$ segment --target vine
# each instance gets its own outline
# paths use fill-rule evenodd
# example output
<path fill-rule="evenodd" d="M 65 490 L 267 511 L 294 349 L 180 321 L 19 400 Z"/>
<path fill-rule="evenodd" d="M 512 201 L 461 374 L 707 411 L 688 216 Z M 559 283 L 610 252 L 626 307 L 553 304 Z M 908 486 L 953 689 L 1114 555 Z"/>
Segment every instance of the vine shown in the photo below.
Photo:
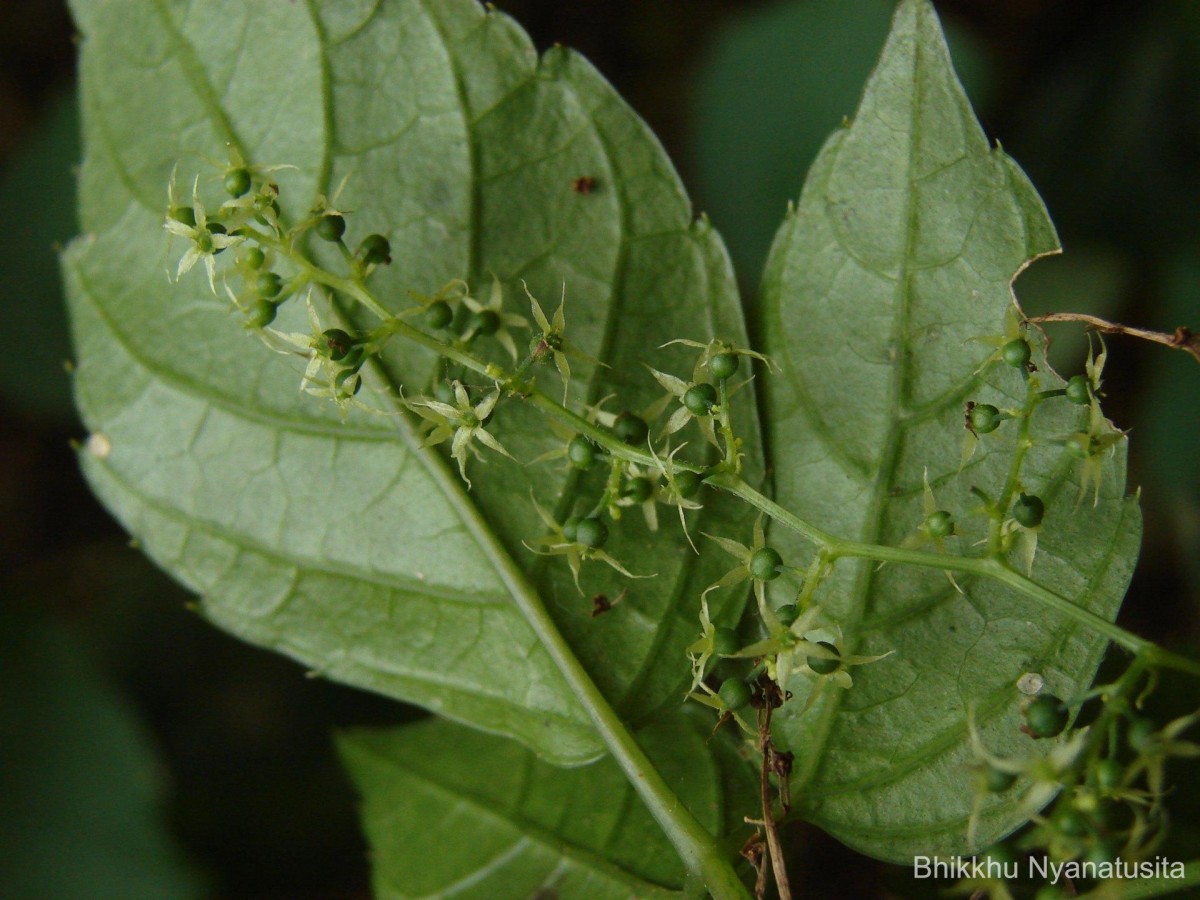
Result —
<path fill-rule="evenodd" d="M 236 262 L 220 273 L 223 289 L 248 329 L 272 349 L 304 360 L 301 389 L 339 405 L 392 415 L 364 401 L 361 389 L 384 350 L 396 336 L 434 352 L 437 363 L 419 392 L 397 391 L 389 400 L 422 433 L 424 447 L 446 444 L 462 479 L 490 453 L 512 456 L 488 429 L 493 417 L 515 402 L 542 412 L 563 437 L 563 448 L 530 463 L 559 457 L 578 470 L 609 469 L 600 493 L 561 521 L 531 498 L 548 531 L 525 545 L 538 554 L 564 557 L 577 584 L 584 563 L 604 563 L 629 579 L 654 576 L 630 571 L 604 548 L 624 510 L 639 506 L 651 530 L 658 529 L 658 505 L 674 509 L 688 538 L 686 511 L 700 507 L 702 486 L 736 495 L 761 513 L 750 546 L 706 534 L 738 563 L 700 595 L 700 637 L 688 648 L 693 676 L 688 695 L 741 727 L 761 758 L 762 815 L 742 853 L 758 868 L 757 894 L 763 896 L 768 871 L 773 871 L 779 896 L 790 897 L 770 783 L 774 777 L 783 816 L 791 808 L 791 754 L 775 749 L 771 734 L 772 712 L 789 701 L 799 678 L 807 688 L 806 712 L 828 687 L 851 689 L 851 667 L 873 664 L 890 654 L 861 655 L 816 600 L 818 589 L 845 559 L 943 570 L 957 590 L 956 574 L 994 580 L 1109 639 L 1133 655 L 1120 678 L 1078 697 L 1059 698 L 1030 685 L 1024 710 L 1027 733 L 1038 739 L 1058 738 L 1086 702 L 1101 701 L 1095 720 L 1045 754 L 1022 760 L 995 756 L 970 722 L 977 772 L 971 841 L 982 798 L 1009 791 L 1022 778 L 1028 784 L 1025 805 L 1036 826 L 1025 841 L 1058 859 L 1145 858 L 1165 825 L 1163 763 L 1172 756 L 1194 755 L 1200 748 L 1179 738 L 1197 714 L 1155 728 L 1138 714 L 1147 675 L 1162 667 L 1200 677 L 1200 663 L 1158 647 L 1033 580 L 1032 571 L 1047 503 L 1022 480 L 1026 455 L 1036 442 L 1034 417 L 1045 403 L 1069 403 L 1088 411 L 1085 428 L 1055 441 L 1081 468 L 1082 495 L 1093 482 L 1098 503 L 1101 469 L 1109 452 L 1125 437 L 1100 412 L 1104 346 L 1064 388 L 1045 388 L 1033 357 L 1033 323 L 1010 310 L 1002 335 L 980 339 L 996 348 L 979 367 L 1004 366 L 1021 373 L 1025 387 L 1024 401 L 1009 410 L 969 399 L 964 408 L 963 466 L 999 428 L 1015 429 L 1015 448 L 999 493 L 972 486 L 978 505 L 965 514 L 986 520 L 986 537 L 979 555 L 952 554 L 944 548 L 964 514 L 939 508 L 926 472 L 923 519 L 901 546 L 854 541 L 830 533 L 773 501 L 741 478 L 743 456 L 731 400 L 750 383 L 749 367 L 773 368 L 767 356 L 718 339 L 703 344 L 683 337 L 671 342 L 698 351 L 689 377 L 649 369 L 665 394 L 645 411 L 570 408 L 571 358 L 598 364 L 571 344 L 566 290 L 551 316 L 525 287 L 529 318 L 506 308 L 503 286 L 494 277 L 485 303 L 460 279 L 394 313 L 369 285 L 373 272 L 392 261 L 389 241 L 376 232 L 348 245 L 346 214 L 324 198 L 294 227 L 283 223 L 271 167 L 249 166 L 236 155 L 220 174 L 228 197 L 211 215 L 201 201 L 197 177 L 189 203 L 177 199 L 174 177 L 168 189 L 167 232 L 188 242 L 175 277 L 202 263 L 216 293 L 219 255 L 231 250 Z M 595 724 L 692 870 L 717 897 L 739 896 L 742 884 L 713 840 L 682 808 L 564 644 L 523 575 L 507 560 L 501 566 L 522 609 L 593 716 Z M 753 589 L 759 619 L 742 633 L 711 623 L 706 594 L 747 582 Z M 812 547 L 812 559 L 793 567 L 768 541 L 763 519 L 803 537 Z M 680 455 L 687 445 L 676 437 L 692 424 L 719 460 L 710 465 Z M 297 333 L 273 328 L 284 304 L 303 301 L 309 330 Z M 304 244 L 313 238 L 335 247 L 345 266 L 341 274 L 314 261 Z M 336 314 L 339 299 L 355 304 L 377 320 L 373 328 L 355 328 Z M 773 607 L 767 587 L 781 579 L 794 586 L 794 601 Z M 562 399 L 538 386 L 539 373 L 552 365 L 562 385 Z M 492 340 L 512 359 L 509 366 L 490 361 L 476 348 Z M 714 682 L 716 664 L 743 670 Z M 524 353 L 518 350 L 517 331 L 531 335 Z M 743 718 L 748 707 L 758 711 L 754 727 Z M 1052 813 L 1038 811 L 1057 794 Z"/>

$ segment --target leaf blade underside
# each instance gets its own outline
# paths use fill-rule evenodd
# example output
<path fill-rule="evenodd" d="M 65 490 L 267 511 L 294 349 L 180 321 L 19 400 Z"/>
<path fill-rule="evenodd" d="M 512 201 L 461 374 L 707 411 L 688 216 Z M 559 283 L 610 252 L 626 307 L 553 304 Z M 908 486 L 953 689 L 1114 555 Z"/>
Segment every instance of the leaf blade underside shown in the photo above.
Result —
<path fill-rule="evenodd" d="M 63 255 L 77 351 L 76 397 L 89 429 L 105 436 L 105 454 L 80 454 L 93 488 L 154 559 L 203 597 L 202 613 L 225 629 L 303 661 L 319 674 L 420 704 L 450 718 L 516 737 L 557 762 L 581 763 L 603 752 L 588 718 L 516 607 L 494 560 L 507 554 L 526 572 L 589 672 L 621 712 L 637 721 L 682 698 L 699 591 L 724 565 L 710 549 L 697 561 L 668 515 L 653 554 L 636 510 L 615 529 L 609 549 L 635 572 L 656 571 L 607 615 L 594 620 L 560 559 L 546 566 L 521 544 L 543 534 L 528 495 L 561 511 L 590 485 L 551 465 L 526 468 L 493 456 L 473 469 L 476 489 L 468 495 L 437 452 L 424 450 L 403 418 L 353 412 L 346 418 L 297 391 L 300 364 L 279 359 L 242 332 L 225 299 L 211 296 L 202 274 L 168 284 L 162 231 L 166 184 L 178 164 L 181 195 L 190 195 L 192 174 L 233 144 L 251 164 L 297 166 L 277 173 L 284 214 L 294 220 L 348 177 L 338 202 L 349 214 L 350 240 L 381 230 L 391 241 L 395 262 L 372 279 L 380 295 L 403 309 L 408 288 L 430 293 L 452 278 L 466 278 L 483 295 L 494 272 L 506 287 L 506 310 L 523 313 L 521 278 L 548 306 L 566 285 L 568 337 L 613 369 L 578 368 L 571 399 L 578 406 L 619 388 L 637 410 L 658 392 L 639 362 L 670 337 L 746 339 L 724 247 L 706 223 L 695 223 L 678 179 L 649 131 L 584 60 L 563 50 L 539 59 L 523 33 L 507 18 L 467 1 L 265 5 L 233 3 L 79 3 L 73 7 L 85 36 L 81 60 L 86 152 L 81 174 L 82 236 Z M 519 458 L 532 459 L 560 440 L 516 402 L 498 412 L 494 432 Z M 412 396 L 427 385 L 433 360 L 422 351 L 396 347 L 386 357 L 387 376 Z M 739 533 L 747 513 L 718 499 L 704 511 L 703 527 Z M 621 581 L 597 564 L 584 567 L 584 589 L 616 595 Z M 757 427 L 750 409 L 742 412 L 752 469 L 757 465 Z M 582 174 L 597 177 L 598 191 L 582 196 L 570 186 Z M 728 593 L 720 601 L 725 620 L 736 617 L 742 598 Z M 199 186 L 210 210 L 220 199 L 206 174 Z M 285 311 L 280 328 L 303 327 L 296 311 Z M 668 363 L 691 369 L 684 353 L 667 354 Z"/>
<path fill-rule="evenodd" d="M 964 405 L 968 399 L 1013 409 L 1024 402 L 1022 375 L 998 361 L 979 371 L 992 349 L 970 339 L 1003 333 L 1013 277 L 1034 258 L 1059 250 L 1055 231 L 1037 194 L 1014 162 L 988 144 L 959 85 L 931 4 L 907 0 L 898 9 L 890 36 L 854 120 L 832 136 L 813 165 L 799 202 L 778 233 L 763 283 L 767 347 L 785 371 L 767 385 L 769 439 L 778 503 L 827 530 L 850 539 L 893 545 L 912 539 L 923 519 L 923 475 L 927 468 L 938 507 L 953 511 L 961 535 L 950 539 L 948 552 L 975 555 L 986 528 L 968 489 L 975 484 L 995 496 L 1004 485 L 1015 440 L 1013 424 L 983 438 L 973 459 L 960 470 Z M 893 655 L 856 671 L 850 692 L 829 691 L 807 716 L 788 703 L 776 718 L 780 735 L 804 762 L 793 783 L 802 814 L 864 853 L 902 862 L 916 853 L 964 853 L 972 798 L 967 711 L 973 707 L 986 745 L 1001 756 L 1031 753 L 1036 743 L 1020 733 L 1018 678 L 1027 671 L 1043 674 L 1048 690 L 1068 698 L 1088 687 L 1107 642 L 999 585 L 960 577 L 961 596 L 941 571 L 842 562 L 816 598 L 854 641 L 853 653 Z M 1027 456 L 1021 484 L 1048 504 L 1032 578 L 1106 618 L 1113 619 L 1131 574 L 1141 534 L 1136 498 L 1125 498 L 1123 441 L 1105 464 L 1098 506 L 1078 504 L 1080 471 L 1063 453 L 1062 438 L 1084 427 L 1085 411 L 1048 401 L 1035 415 L 1032 433 L 1042 439 Z M 984 805 L 978 843 L 984 847 L 1024 822 L 1019 788 Z M 812 551 L 776 527 L 771 540 L 801 559 Z M 1044 388 L 1062 387 L 1033 340 Z"/>

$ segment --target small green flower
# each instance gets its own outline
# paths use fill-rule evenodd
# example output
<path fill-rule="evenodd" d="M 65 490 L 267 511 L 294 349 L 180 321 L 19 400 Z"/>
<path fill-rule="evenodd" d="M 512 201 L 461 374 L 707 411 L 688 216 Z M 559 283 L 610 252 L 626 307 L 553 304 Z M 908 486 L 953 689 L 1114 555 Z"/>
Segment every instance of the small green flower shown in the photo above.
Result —
<path fill-rule="evenodd" d="M 982 741 L 975 723 L 973 708 L 969 708 L 967 717 L 970 740 L 975 760 L 975 799 L 968 823 L 968 842 L 975 844 L 979 816 L 986 796 L 995 792 L 989 789 L 986 778 L 977 773 L 992 771 L 1027 779 L 1029 784 L 1022 799 L 1022 807 L 1031 817 L 1043 808 L 1061 789 L 1064 775 L 1074 767 L 1087 742 L 1088 728 L 1077 729 L 1069 739 L 1057 745 L 1045 756 L 1033 755 L 1023 759 L 1000 757 L 988 751 Z"/>
<path fill-rule="evenodd" d="M 190 225 L 173 215 L 179 208 L 175 202 L 173 178 L 168 190 L 169 196 L 169 208 L 163 227 L 171 234 L 186 238 L 191 244 L 180 260 L 175 277 L 177 281 L 200 260 L 204 261 L 211 290 L 216 294 L 215 279 L 215 256 L 227 248 L 241 243 L 245 237 L 227 234 L 224 225 L 215 221 L 210 223 L 198 193 L 198 176 L 193 186 L 192 211 L 195 225 Z"/>
<path fill-rule="evenodd" d="M 1200 744 L 1180 739 L 1179 734 L 1200 721 L 1200 709 L 1198 711 L 1171 721 L 1160 730 L 1149 734 L 1140 744 L 1137 757 L 1131 764 L 1127 779 L 1131 781 L 1144 771 L 1151 795 L 1157 800 L 1163 796 L 1165 791 L 1164 772 L 1167 760 L 1173 757 L 1193 759 L 1200 756 Z"/>
<path fill-rule="evenodd" d="M 594 526 L 591 534 L 579 534 L 583 522 L 594 521 L 602 526 L 599 520 L 584 519 L 580 521 L 558 523 L 551 514 L 538 503 L 530 493 L 536 511 L 550 532 L 534 541 L 532 546 L 526 542 L 526 547 L 538 555 L 566 557 L 577 589 L 584 594 L 578 579 L 583 561 L 594 560 L 602 562 L 629 578 L 651 578 L 655 575 L 635 575 L 599 546 L 605 541 L 591 539 L 596 536 Z M 569 523 L 571 527 L 569 535 L 565 530 Z M 600 533 L 606 535 L 606 529 Z"/>
<path fill-rule="evenodd" d="M 484 427 L 500 398 L 500 391 L 490 391 L 478 404 L 472 404 L 466 388 L 457 380 L 451 384 L 455 401 L 454 405 L 431 399 L 410 400 L 407 405 L 425 421 L 426 436 L 422 446 L 433 446 L 451 439 L 451 456 L 457 463 L 462 477 L 470 490 L 471 482 L 466 473 L 467 453 L 472 453 L 478 458 L 482 458 L 472 443 L 477 440 L 489 448 L 515 461 L 511 455 Z"/>
<path fill-rule="evenodd" d="M 515 362 L 518 357 L 518 352 L 509 328 L 530 328 L 528 322 L 521 316 L 503 311 L 503 288 L 498 278 L 493 275 L 493 285 L 488 304 L 482 304 L 474 298 L 465 294 L 462 299 L 472 314 L 468 322 L 464 340 L 468 341 L 477 335 L 492 335 L 504 348 Z"/>
<path fill-rule="evenodd" d="M 755 521 L 752 546 L 748 547 L 736 541 L 704 532 L 705 536 L 716 543 L 732 556 L 739 560 L 741 564 L 732 569 L 704 590 L 704 595 L 714 590 L 736 585 L 748 579 L 752 580 L 760 611 L 768 609 L 765 596 L 765 583 L 775 579 L 785 568 L 777 552 L 766 546 L 761 516 Z M 769 613 L 764 613 L 765 621 Z"/>
<path fill-rule="evenodd" d="M 830 683 L 844 689 L 852 687 L 853 679 L 848 671 L 849 667 L 873 663 L 890 655 L 893 651 L 877 655 L 844 654 L 841 649 L 844 639 L 839 626 L 817 626 L 823 614 L 820 606 L 812 605 L 787 626 L 780 623 L 773 611 L 760 609 L 770 637 L 743 648 L 737 655 L 745 657 L 767 657 L 767 672 L 785 692 L 794 674 L 801 674 L 813 682 L 802 712 L 810 708 Z"/>
<path fill-rule="evenodd" d="M 711 404 L 702 404 L 706 407 L 703 412 L 696 412 L 703 407 L 698 401 L 688 404 L 689 397 L 703 385 L 716 393 L 714 386 L 706 382 L 698 382 L 690 384 L 682 379 L 647 366 L 653 377 L 669 394 L 657 405 L 655 419 L 673 398 L 679 401 L 680 405 L 671 416 L 660 432 L 659 438 L 667 437 L 679 431 L 690 421 L 695 420 L 707 442 L 719 448 L 713 424 L 712 413 L 719 411 L 719 407 Z"/>
<path fill-rule="evenodd" d="M 778 371 L 779 367 L 766 355 L 746 349 L 738 348 L 727 342 L 715 338 L 706 343 L 702 343 L 686 339 L 675 339 L 660 346 L 664 347 L 677 344 L 697 348 L 703 351 L 697 359 L 693 372 L 693 382 L 706 381 L 705 372 L 718 381 L 726 380 L 736 371 L 738 358 L 743 356 L 761 361 L 770 368 Z"/>

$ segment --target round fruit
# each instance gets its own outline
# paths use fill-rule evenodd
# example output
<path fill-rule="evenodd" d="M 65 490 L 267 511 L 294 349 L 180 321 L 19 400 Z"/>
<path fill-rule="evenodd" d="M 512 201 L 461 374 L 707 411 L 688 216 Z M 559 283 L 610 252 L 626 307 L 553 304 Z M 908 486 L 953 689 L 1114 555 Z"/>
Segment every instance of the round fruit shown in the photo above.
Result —
<path fill-rule="evenodd" d="M 649 427 L 643 419 L 631 412 L 625 410 L 615 419 L 614 429 L 618 437 L 627 444 L 638 445 L 645 443 L 649 433 Z"/>
<path fill-rule="evenodd" d="M 737 355 L 731 352 L 723 352 L 713 355 L 710 359 L 708 365 L 709 370 L 713 377 L 719 380 L 726 380 L 735 374 L 739 366 L 739 360 Z"/>
<path fill-rule="evenodd" d="M 328 350 L 330 359 L 334 361 L 343 360 L 351 351 L 354 346 L 354 339 L 344 330 L 335 328 L 324 331 L 322 335 L 324 345 Z"/>
<path fill-rule="evenodd" d="M 428 306 L 424 312 L 424 319 L 429 326 L 435 329 L 441 329 L 447 327 L 452 321 L 454 317 L 453 311 L 449 304 L 444 301 L 436 301 Z"/>
<path fill-rule="evenodd" d="M 499 315 L 491 310 L 486 309 L 472 313 L 468 321 L 468 328 L 477 334 L 488 336 L 494 334 L 499 330 L 501 323 Z"/>
<path fill-rule="evenodd" d="M 318 235 L 323 239 L 330 242 L 340 242 L 344 234 L 346 226 L 345 220 L 340 214 L 330 213 L 322 216 L 316 223 L 315 229 Z"/>
<path fill-rule="evenodd" d="M 636 504 L 646 503 L 653 495 L 654 489 L 653 481 L 645 477 L 639 476 L 630 479 L 624 484 L 623 496 Z"/>
<path fill-rule="evenodd" d="M 244 250 L 241 255 L 241 261 L 248 267 L 252 269 L 260 269 L 265 263 L 265 254 L 259 247 L 249 247 Z"/>
<path fill-rule="evenodd" d="M 798 605 L 794 604 L 786 604 L 776 609 L 775 612 L 776 617 L 783 626 L 789 627 L 796 621 L 799 616 L 799 610 Z"/>
<path fill-rule="evenodd" d="M 364 238 L 359 249 L 363 261 L 368 264 L 391 264 L 391 253 L 390 242 L 382 234 L 374 233 Z"/>
<path fill-rule="evenodd" d="M 1047 694 L 1036 698 L 1025 708 L 1025 717 L 1028 730 L 1035 738 L 1050 738 L 1059 735 L 1066 727 L 1069 717 L 1069 711 L 1065 704 L 1056 696 Z"/>
<path fill-rule="evenodd" d="M 577 435 L 568 443 L 567 453 L 568 459 L 572 466 L 581 470 L 589 469 L 596 462 L 596 447 L 590 440 L 582 435 Z"/>
<path fill-rule="evenodd" d="M 731 678 L 724 681 L 721 685 L 718 692 L 720 698 L 729 709 L 739 709 L 750 703 L 751 693 L 749 686 L 741 678 Z"/>
<path fill-rule="evenodd" d="M 840 659 L 812 656 L 808 656 L 806 661 L 809 668 L 818 675 L 827 675 L 837 671 L 842 665 Z M 840 652 L 833 643 L 825 641 L 818 641 L 815 645 L 833 653 L 836 657 L 840 657 Z"/>
<path fill-rule="evenodd" d="M 736 632 L 732 628 L 724 627 L 719 627 L 715 629 L 713 637 L 713 648 L 715 653 L 724 656 L 736 653 L 741 648 L 741 643 Z"/>
<path fill-rule="evenodd" d="M 711 384 L 705 383 L 698 383 L 687 389 L 682 398 L 683 405 L 695 416 L 708 415 L 718 399 L 717 389 Z"/>
<path fill-rule="evenodd" d="M 1012 516 L 1020 525 L 1029 528 L 1036 528 L 1042 523 L 1045 512 L 1044 503 L 1039 497 L 1022 492 L 1014 503 L 1012 509 Z"/>
<path fill-rule="evenodd" d="M 241 197 L 249 191 L 252 182 L 250 173 L 245 167 L 239 167 L 228 170 L 225 175 L 223 183 L 228 194 L 233 197 Z"/>
<path fill-rule="evenodd" d="M 266 272 L 258 275 L 255 281 L 255 289 L 257 294 L 261 297 L 267 299 L 277 297 L 282 289 L 282 279 L 277 273 L 271 272 Z"/>
<path fill-rule="evenodd" d="M 1091 399 L 1091 392 L 1089 382 L 1085 375 L 1075 375 L 1069 379 L 1065 389 L 1065 394 L 1068 400 L 1073 403 L 1081 406 L 1089 404 Z"/>
<path fill-rule="evenodd" d="M 569 541 L 575 541 L 577 537 L 578 528 L 583 519 L 581 516 L 571 516 L 563 523 L 562 530 L 564 538 Z"/>
<path fill-rule="evenodd" d="M 779 553 L 771 547 L 763 547 L 753 552 L 749 560 L 748 567 L 752 576 L 756 579 L 762 581 L 771 581 L 779 577 L 783 561 Z"/>
<path fill-rule="evenodd" d="M 683 470 L 674 474 L 674 480 L 676 488 L 680 496 L 685 499 L 689 499 L 695 496 L 703 485 L 702 475 L 688 470 Z"/>
<path fill-rule="evenodd" d="M 987 434 L 997 429 L 1001 421 L 1001 416 L 998 408 L 990 404 L 974 404 L 971 408 L 969 414 L 969 420 L 972 430 L 979 434 Z"/>
<path fill-rule="evenodd" d="M 263 328 L 272 323 L 276 316 L 276 304 L 261 298 L 250 306 L 246 321 L 247 326 L 254 328 Z"/>
<path fill-rule="evenodd" d="M 1027 341 L 1021 338 L 1017 338 L 1004 345 L 1001 352 L 1004 362 L 1010 366 L 1017 369 L 1024 368 L 1029 363 L 1031 356 L 1031 348 Z"/>
<path fill-rule="evenodd" d="M 608 538 L 608 530 L 605 524 L 598 518 L 594 517 L 582 518 L 575 530 L 575 542 L 590 548 L 601 548 Z"/>
<path fill-rule="evenodd" d="M 931 537 L 938 538 L 944 538 L 954 534 L 954 523 L 952 514 L 945 510 L 939 510 L 930 514 L 925 521 L 925 527 Z"/>

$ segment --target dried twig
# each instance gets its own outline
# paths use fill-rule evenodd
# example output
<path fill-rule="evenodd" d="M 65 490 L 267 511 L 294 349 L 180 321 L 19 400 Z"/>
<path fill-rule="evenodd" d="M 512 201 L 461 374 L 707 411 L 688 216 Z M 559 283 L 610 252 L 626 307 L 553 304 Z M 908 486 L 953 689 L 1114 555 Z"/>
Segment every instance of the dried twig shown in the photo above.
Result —
<path fill-rule="evenodd" d="M 1185 326 L 1178 326 L 1173 333 L 1160 332 L 1113 323 L 1092 315 L 1076 313 L 1054 313 L 1038 316 L 1028 317 L 1025 321 L 1032 323 L 1083 322 L 1093 329 L 1108 334 L 1122 334 L 1143 339 L 1187 352 L 1200 363 L 1200 333 L 1195 333 Z"/>

